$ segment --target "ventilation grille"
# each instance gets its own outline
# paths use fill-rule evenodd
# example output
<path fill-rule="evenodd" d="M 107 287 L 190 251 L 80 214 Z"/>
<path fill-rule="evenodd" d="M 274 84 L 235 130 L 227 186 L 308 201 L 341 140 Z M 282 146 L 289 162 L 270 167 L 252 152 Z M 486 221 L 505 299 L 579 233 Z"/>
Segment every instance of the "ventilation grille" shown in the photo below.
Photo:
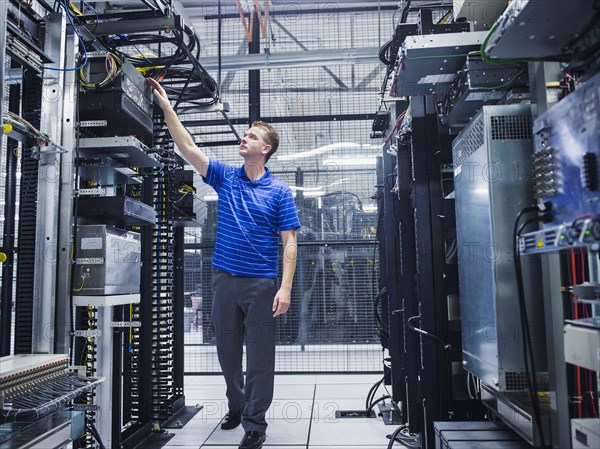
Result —
<path fill-rule="evenodd" d="M 484 136 L 483 127 L 484 129 L 483 115 L 479 114 L 471 123 L 469 127 L 464 130 L 456 140 L 453 149 L 453 158 L 454 168 L 458 167 L 471 155 L 484 144 Z"/>
<path fill-rule="evenodd" d="M 504 391 L 527 391 L 529 390 L 526 373 L 522 372 L 504 372 L 505 379 L 504 386 Z M 549 387 L 549 376 L 547 372 L 540 372 L 536 374 L 537 391 L 548 391 Z"/>
<path fill-rule="evenodd" d="M 532 131 L 533 124 L 531 115 L 504 115 L 500 116 L 491 116 L 491 140 L 525 140 L 533 138 Z"/>

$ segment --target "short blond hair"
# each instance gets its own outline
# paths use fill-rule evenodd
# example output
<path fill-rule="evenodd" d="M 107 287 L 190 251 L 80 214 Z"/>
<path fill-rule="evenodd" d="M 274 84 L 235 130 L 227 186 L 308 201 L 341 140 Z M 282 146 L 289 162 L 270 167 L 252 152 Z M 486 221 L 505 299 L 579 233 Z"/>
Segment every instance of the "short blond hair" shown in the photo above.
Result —
<path fill-rule="evenodd" d="M 277 151 L 279 144 L 280 138 L 277 130 L 269 124 L 265 122 L 261 121 L 256 121 L 252 123 L 252 127 L 257 127 L 265 130 L 264 139 L 267 144 L 271 146 L 271 150 L 265 157 L 265 163 L 269 160 L 272 155 Z"/>

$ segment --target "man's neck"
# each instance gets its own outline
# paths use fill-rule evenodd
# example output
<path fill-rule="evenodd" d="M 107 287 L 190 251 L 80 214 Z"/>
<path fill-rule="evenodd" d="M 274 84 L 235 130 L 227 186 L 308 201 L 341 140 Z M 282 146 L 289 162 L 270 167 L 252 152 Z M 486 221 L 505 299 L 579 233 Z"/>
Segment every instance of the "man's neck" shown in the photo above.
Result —
<path fill-rule="evenodd" d="M 246 175 L 250 180 L 254 181 L 259 179 L 263 177 L 266 171 L 263 162 L 251 161 L 244 161 L 244 171 Z"/>

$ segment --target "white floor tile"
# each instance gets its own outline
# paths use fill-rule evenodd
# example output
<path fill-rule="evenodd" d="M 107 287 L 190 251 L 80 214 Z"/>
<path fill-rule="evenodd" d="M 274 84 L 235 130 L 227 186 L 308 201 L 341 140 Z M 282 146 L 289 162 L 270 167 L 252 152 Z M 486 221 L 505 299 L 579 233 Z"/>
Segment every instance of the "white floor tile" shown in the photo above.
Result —
<path fill-rule="evenodd" d="M 310 424 L 310 419 L 280 419 L 269 425 L 267 432 L 267 438 L 266 445 L 306 445 L 308 440 L 308 436 Z"/>
<path fill-rule="evenodd" d="M 269 449 L 306 449 L 306 445 L 298 445 L 300 446 L 292 445 L 272 445 L 267 442 L 266 441 L 262 448 Z M 236 448 L 239 446 L 236 444 L 234 445 L 205 445 L 201 447 L 204 449 L 229 449 Z M 175 447 L 171 448 L 165 446 L 165 449 L 175 449 Z M 198 449 L 196 446 L 194 449 Z M 176 448 L 178 449 L 182 449 L 182 448 Z M 184 448 L 187 449 L 189 448 Z"/>
<path fill-rule="evenodd" d="M 232 445 L 239 444 L 242 439 L 244 435 L 244 429 L 240 426 L 234 429 L 225 431 L 218 428 L 204 443 L 208 445 Z"/>
<path fill-rule="evenodd" d="M 344 411 L 348 411 L 365 410 L 365 399 L 315 399 L 313 406 L 313 421 L 326 420 L 329 422 L 336 422 L 339 420 L 336 416 L 336 412 L 341 410 Z M 377 419 L 381 422 L 381 418 L 371 418 L 373 419 Z M 346 418 L 342 421 L 352 418 Z"/>
<path fill-rule="evenodd" d="M 310 431 L 309 449 L 386 449 L 388 441 L 386 436 L 395 429 L 385 425 L 380 418 L 336 418 L 337 410 L 362 410 L 365 406 L 365 399 L 371 387 L 381 378 L 379 374 L 349 375 L 310 374 L 306 375 L 277 375 L 275 379 L 274 400 L 267 414 L 268 427 L 265 449 L 306 449 Z M 242 427 L 225 432 L 219 428 L 221 418 L 228 412 L 223 376 L 186 376 L 185 383 L 186 404 L 190 405 L 199 404 L 204 408 L 182 429 L 173 429 L 174 436 L 165 449 L 220 448 L 236 449 L 244 434 Z M 376 397 L 385 394 L 385 389 L 379 388 Z M 396 444 L 394 449 L 402 447 Z"/>
<path fill-rule="evenodd" d="M 366 398 L 370 389 L 370 386 L 365 384 L 358 384 L 355 383 L 351 384 L 317 384 L 315 396 L 315 400 L 326 399 L 332 399 L 336 398 L 343 399 L 353 399 Z"/>
<path fill-rule="evenodd" d="M 315 389 L 314 384 L 291 385 L 283 384 L 276 384 L 274 390 L 274 399 L 313 399 Z"/>
<path fill-rule="evenodd" d="M 363 447 L 367 445 L 373 445 L 377 446 L 387 444 L 387 440 L 386 436 L 394 430 L 378 419 L 360 418 L 355 419 L 327 420 L 321 420 L 312 424 L 310 436 L 309 447 L 321 445 L 326 446 L 330 445 L 337 446 L 358 446 Z"/>
<path fill-rule="evenodd" d="M 351 444 L 331 445 L 324 446 L 318 445 L 310 445 L 308 449 L 332 449 L 349 448 L 372 449 L 387 449 L 387 443 L 386 443 L 382 445 L 355 445 Z M 404 449 L 405 447 L 397 443 L 392 447 L 395 449 Z"/>
<path fill-rule="evenodd" d="M 291 419 L 278 419 L 269 424 L 265 446 L 276 445 L 306 445 L 310 423 L 310 419 L 289 420 Z M 245 433 L 241 426 L 233 430 L 225 431 L 220 430 L 215 431 L 205 443 L 209 445 L 226 445 L 239 444 Z"/>
<path fill-rule="evenodd" d="M 377 382 L 381 379 L 382 375 L 378 374 L 318 374 L 316 382 L 318 385 L 329 384 L 336 384 L 336 385 L 349 383 L 354 384 L 363 384 L 371 386 Z"/>
<path fill-rule="evenodd" d="M 237 444 L 231 445 L 227 445 L 225 446 L 221 444 L 202 444 L 204 445 L 200 446 L 202 449 L 207 448 L 211 448 L 211 447 L 215 448 L 224 449 L 238 449 L 238 445 Z"/>
<path fill-rule="evenodd" d="M 185 376 L 184 381 L 184 386 L 203 385 L 225 385 L 224 379 L 222 375 L 200 375 L 196 376 Z"/>
<path fill-rule="evenodd" d="M 295 421 L 301 419 L 310 419 L 312 415 L 312 411 L 313 403 L 312 399 L 274 399 L 267 413 L 267 421 L 270 425 L 275 420 L 283 419 L 289 421 Z"/>
<path fill-rule="evenodd" d="M 302 374 L 300 375 L 288 374 L 275 375 L 275 385 L 310 385 L 314 386 L 316 382 L 318 376 L 314 374 Z"/>
<path fill-rule="evenodd" d="M 202 408 L 194 417 L 191 421 L 196 420 L 200 420 L 204 422 L 211 420 L 221 420 L 225 415 L 228 411 L 227 400 L 222 400 L 215 399 L 211 400 L 200 401 L 199 404 Z"/>
<path fill-rule="evenodd" d="M 164 448 L 162 449 L 198 449 L 201 447 L 198 445 L 175 445 L 177 446 L 171 445 L 167 445 L 162 447 Z"/>
<path fill-rule="evenodd" d="M 198 448 L 203 442 L 207 440 L 220 423 L 220 420 L 203 420 L 197 416 L 191 420 L 181 429 L 168 429 L 168 432 L 176 435 L 168 442 L 170 446 L 185 446 L 196 445 Z"/>
<path fill-rule="evenodd" d="M 306 445 L 287 445 L 271 444 L 267 442 L 266 441 L 262 448 L 269 449 L 306 449 Z"/>
<path fill-rule="evenodd" d="M 225 398 L 226 389 L 225 385 L 205 385 L 201 386 L 190 386 L 184 387 L 184 390 L 186 398 L 195 399 L 214 399 Z"/>

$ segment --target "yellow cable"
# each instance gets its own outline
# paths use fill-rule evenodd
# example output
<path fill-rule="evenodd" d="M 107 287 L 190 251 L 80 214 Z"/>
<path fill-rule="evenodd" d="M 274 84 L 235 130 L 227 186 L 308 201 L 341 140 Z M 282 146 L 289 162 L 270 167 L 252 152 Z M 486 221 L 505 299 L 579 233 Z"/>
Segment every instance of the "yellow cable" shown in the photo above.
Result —
<path fill-rule="evenodd" d="M 85 278 L 84 276 L 81 276 L 81 281 L 82 279 L 81 285 L 79 289 L 74 289 L 74 291 L 78 292 L 82 290 L 83 290 L 84 286 Z"/>
<path fill-rule="evenodd" d="M 439 24 L 445 24 L 448 19 L 452 13 L 452 10 L 447 13 L 446 14 L 439 22 Z"/>
<path fill-rule="evenodd" d="M 193 194 L 194 192 L 195 194 L 196 190 L 195 188 L 188 185 L 184 183 L 180 184 L 184 187 L 188 188 Z"/>
<path fill-rule="evenodd" d="M 73 2 L 70 2 L 70 6 L 78 16 L 82 16 L 83 14 L 75 5 Z"/>
<path fill-rule="evenodd" d="M 114 80 L 120 71 L 120 67 L 122 63 L 121 59 L 116 55 L 110 52 L 106 52 L 105 62 L 105 66 L 107 74 L 105 78 L 98 83 L 90 83 L 87 79 L 84 70 L 85 66 L 81 67 L 79 71 L 80 73 L 81 86 L 82 86 L 84 90 L 94 90 L 100 87 L 104 87 L 105 86 Z"/>

